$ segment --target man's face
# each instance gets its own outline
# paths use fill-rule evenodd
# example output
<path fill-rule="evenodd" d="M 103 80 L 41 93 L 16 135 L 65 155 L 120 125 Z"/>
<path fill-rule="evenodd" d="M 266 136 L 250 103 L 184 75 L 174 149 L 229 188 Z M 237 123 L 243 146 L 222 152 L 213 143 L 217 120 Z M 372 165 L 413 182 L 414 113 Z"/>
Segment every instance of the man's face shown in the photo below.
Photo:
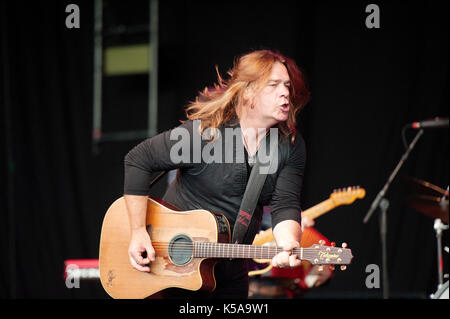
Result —
<path fill-rule="evenodd" d="M 254 103 L 254 107 L 255 115 L 260 116 L 263 121 L 274 125 L 280 122 L 286 121 L 288 119 L 289 109 L 289 87 L 291 86 L 289 75 L 285 66 L 279 62 L 275 62 L 270 75 L 268 81 L 259 93 L 255 96 Z"/>

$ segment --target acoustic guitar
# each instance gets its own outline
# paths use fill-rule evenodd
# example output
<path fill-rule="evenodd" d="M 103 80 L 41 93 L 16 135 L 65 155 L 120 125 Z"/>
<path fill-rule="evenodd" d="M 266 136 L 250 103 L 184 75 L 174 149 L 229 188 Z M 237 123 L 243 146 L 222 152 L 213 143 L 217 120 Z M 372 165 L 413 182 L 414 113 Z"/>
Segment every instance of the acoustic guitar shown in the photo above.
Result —
<path fill-rule="evenodd" d="M 128 251 L 130 240 L 130 226 L 125 201 L 123 197 L 115 201 L 109 208 L 104 218 L 101 232 L 99 258 L 100 279 L 103 287 L 111 297 L 133 299 L 148 297 L 167 288 L 180 288 L 188 290 L 214 290 L 216 285 L 213 272 L 215 263 L 221 258 L 253 258 L 270 259 L 283 250 L 281 248 L 238 244 L 230 244 L 230 227 L 227 219 L 222 214 L 201 210 L 181 211 L 159 200 L 149 198 L 146 217 L 147 230 L 150 236 L 156 255 L 155 260 L 150 265 L 150 272 L 142 272 L 133 268 L 129 260 Z M 307 260 L 313 264 L 322 265 L 349 265 L 353 257 L 350 249 L 334 247 L 317 244 L 307 248 L 300 247 L 294 249 L 294 253 L 298 255 L 301 260 Z"/>
<path fill-rule="evenodd" d="M 341 189 L 335 189 L 330 195 L 328 199 L 302 212 L 302 215 L 308 217 L 313 220 L 339 206 L 352 204 L 355 200 L 364 198 L 366 193 L 364 188 L 360 188 L 359 186 L 354 186 Z M 271 228 L 270 228 L 256 235 L 253 242 L 253 245 L 261 245 L 276 246 Z M 317 238 L 316 232 L 311 231 L 309 228 L 305 228 L 301 240 L 300 247 L 308 247 L 318 242 L 320 238 Z M 249 272 L 250 276 L 258 275 L 269 271 L 272 267 L 270 259 L 255 259 L 255 262 L 262 264 L 270 263 L 268 266 L 262 269 L 253 270 Z"/>

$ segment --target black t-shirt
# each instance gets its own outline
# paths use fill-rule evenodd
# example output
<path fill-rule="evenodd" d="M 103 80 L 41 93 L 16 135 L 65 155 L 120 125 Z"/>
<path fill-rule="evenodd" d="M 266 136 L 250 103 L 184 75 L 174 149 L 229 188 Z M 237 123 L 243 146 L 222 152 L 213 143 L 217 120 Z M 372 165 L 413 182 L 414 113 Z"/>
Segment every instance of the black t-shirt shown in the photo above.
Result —
<path fill-rule="evenodd" d="M 124 193 L 132 195 L 148 195 L 152 172 L 158 171 L 178 169 L 177 176 L 168 189 L 163 199 L 182 210 L 202 209 L 222 213 L 228 220 L 232 228 L 237 217 L 250 172 L 250 167 L 245 159 L 245 150 L 243 146 L 240 125 L 220 127 L 221 139 L 209 143 L 201 137 L 197 127 L 198 122 L 189 120 L 178 127 L 147 139 L 132 149 L 125 157 L 125 172 Z M 254 214 L 255 218 L 261 219 L 262 213 L 262 206 L 270 205 L 273 228 L 280 222 L 286 220 L 294 220 L 301 223 L 300 194 L 306 159 L 305 143 L 301 135 L 297 133 L 294 144 L 284 137 L 280 137 L 278 145 L 278 163 L 277 170 L 267 176 Z M 233 143 L 229 143 L 230 139 L 224 139 L 231 134 L 235 134 Z M 255 235 L 258 230 L 254 228 L 251 238 Z"/>

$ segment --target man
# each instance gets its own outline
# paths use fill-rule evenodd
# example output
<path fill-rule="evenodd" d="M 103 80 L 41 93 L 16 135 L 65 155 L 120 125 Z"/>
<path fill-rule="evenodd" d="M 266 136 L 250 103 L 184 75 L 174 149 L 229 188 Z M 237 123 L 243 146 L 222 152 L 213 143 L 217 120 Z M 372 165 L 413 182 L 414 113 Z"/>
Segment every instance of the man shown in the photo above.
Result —
<path fill-rule="evenodd" d="M 278 267 L 297 267 L 300 263 L 298 256 L 291 254 L 291 250 L 299 245 L 301 238 L 300 203 L 300 193 L 306 158 L 304 140 L 295 130 L 296 114 L 309 101 L 309 93 L 302 74 L 294 61 L 280 54 L 267 50 L 258 50 L 240 57 L 229 72 L 230 78 L 225 82 L 218 73 L 218 81 L 213 90 L 205 89 L 186 110 L 188 120 L 176 129 L 162 133 L 141 143 L 128 153 L 125 159 L 125 172 L 124 195 L 129 215 L 131 228 L 131 239 L 129 247 L 129 255 L 132 266 L 141 271 L 150 271 L 155 252 L 145 226 L 148 189 L 151 173 L 155 171 L 178 169 L 177 177 L 167 191 L 163 199 L 181 210 L 204 209 L 224 214 L 232 227 L 234 225 L 255 157 L 259 155 L 258 150 L 270 129 L 277 129 L 278 137 L 276 152 L 278 160 L 276 170 L 268 174 L 253 217 L 256 222 L 250 224 L 245 243 L 251 243 L 258 228 L 263 205 L 271 204 L 273 232 L 278 246 L 283 247 L 283 251 L 275 256 L 271 262 Z M 248 285 L 247 264 L 245 260 L 222 260 L 215 266 L 216 288 L 210 296 L 248 298 Z M 239 137 L 236 142 L 223 144 L 216 148 L 213 157 L 220 160 L 210 161 L 211 152 L 204 152 L 221 139 L 229 128 L 233 128 Z M 181 142 L 173 138 L 182 130 L 189 133 L 189 139 Z M 240 161 L 237 150 L 240 146 L 245 147 L 245 161 Z M 234 158 L 231 163 L 225 159 L 231 154 Z M 200 139 L 201 143 L 200 149 L 193 144 Z M 183 159 L 179 161 L 180 149 Z M 195 296 L 205 296 L 198 292 Z"/>

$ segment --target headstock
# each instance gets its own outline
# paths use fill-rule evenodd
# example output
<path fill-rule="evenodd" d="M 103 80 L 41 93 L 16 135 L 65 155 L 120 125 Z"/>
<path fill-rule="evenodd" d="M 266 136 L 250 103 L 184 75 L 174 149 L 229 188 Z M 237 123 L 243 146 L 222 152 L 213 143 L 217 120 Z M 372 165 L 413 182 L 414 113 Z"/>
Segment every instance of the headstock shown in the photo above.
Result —
<path fill-rule="evenodd" d="M 341 189 L 335 189 L 331 195 L 330 194 L 330 198 L 335 205 L 342 205 L 349 204 L 353 203 L 356 199 L 360 199 L 365 197 L 365 193 L 366 193 L 364 188 L 360 188 L 360 186 L 352 186 L 354 187 L 349 187 Z"/>
<path fill-rule="evenodd" d="M 325 243 L 322 239 L 319 244 L 315 244 L 309 247 L 304 249 L 302 259 L 306 259 L 314 265 L 341 265 L 341 270 L 345 270 L 346 265 L 350 264 L 353 257 L 351 250 L 347 248 L 347 244 L 343 242 L 342 247 L 335 247 L 334 243 L 330 246 L 324 246 Z"/>

